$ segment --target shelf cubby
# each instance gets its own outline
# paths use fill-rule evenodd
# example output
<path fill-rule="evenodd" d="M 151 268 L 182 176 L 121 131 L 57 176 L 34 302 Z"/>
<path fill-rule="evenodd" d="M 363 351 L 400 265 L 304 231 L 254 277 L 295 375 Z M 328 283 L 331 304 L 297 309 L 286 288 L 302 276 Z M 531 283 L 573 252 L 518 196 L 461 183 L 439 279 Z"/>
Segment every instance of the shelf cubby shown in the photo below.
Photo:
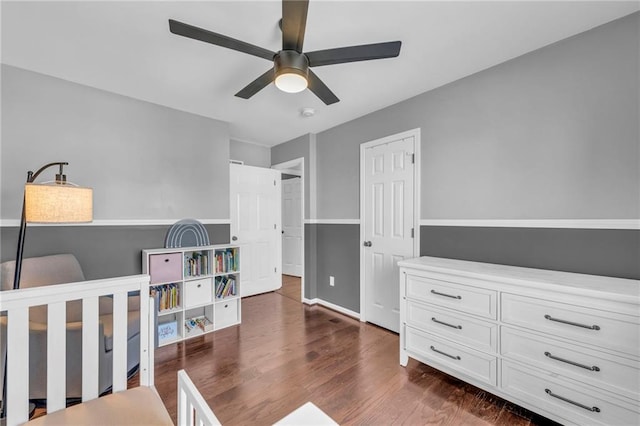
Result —
<path fill-rule="evenodd" d="M 172 283 L 152 286 L 151 285 L 149 295 L 155 299 L 155 305 L 156 311 L 159 315 L 175 311 L 178 311 L 182 309 L 182 285 L 181 281 L 176 283 Z"/>
<path fill-rule="evenodd" d="M 174 311 L 170 313 L 166 313 L 157 317 L 156 340 L 159 346 L 170 344 L 179 341 L 183 339 L 183 329 L 181 325 L 183 322 L 183 311 Z"/>
<path fill-rule="evenodd" d="M 206 305 L 201 307 L 190 309 L 185 311 L 184 326 L 184 334 L 185 338 L 197 336 L 214 330 L 214 325 L 213 321 L 214 317 L 214 305 Z"/>
<path fill-rule="evenodd" d="M 215 274 L 222 274 L 236 272 L 238 271 L 239 261 L 239 249 L 236 247 L 230 247 L 225 249 L 219 249 L 214 251 L 215 263 Z"/>
<path fill-rule="evenodd" d="M 210 263 L 212 258 L 210 250 L 195 250 L 191 251 L 184 252 L 184 279 L 211 275 L 212 268 Z"/>
<path fill-rule="evenodd" d="M 215 277 L 215 291 L 214 295 L 216 301 L 224 299 L 232 298 L 238 295 L 237 280 L 235 274 L 227 274 Z"/>

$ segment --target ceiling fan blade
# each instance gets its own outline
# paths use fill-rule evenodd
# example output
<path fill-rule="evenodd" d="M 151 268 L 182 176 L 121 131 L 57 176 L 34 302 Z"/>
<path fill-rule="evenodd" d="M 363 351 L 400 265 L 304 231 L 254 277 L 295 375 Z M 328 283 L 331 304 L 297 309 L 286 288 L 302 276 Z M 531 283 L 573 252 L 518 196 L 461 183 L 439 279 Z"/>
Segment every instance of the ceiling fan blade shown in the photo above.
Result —
<path fill-rule="evenodd" d="M 295 50 L 300 53 L 302 53 L 306 25 L 308 6 L 308 0 L 283 0 L 282 5 L 282 22 L 283 44 L 283 50 Z"/>
<path fill-rule="evenodd" d="M 264 48 L 257 46 L 197 27 L 177 21 L 169 19 L 169 26 L 171 32 L 178 35 L 212 44 L 231 49 L 272 61 L 276 53 Z"/>
<path fill-rule="evenodd" d="M 316 74 L 309 70 L 308 73 L 308 88 L 319 98 L 327 105 L 330 105 L 334 103 L 339 102 L 339 100 L 335 94 L 320 80 Z"/>
<path fill-rule="evenodd" d="M 249 99 L 250 98 L 269 84 L 274 80 L 274 76 L 275 72 L 273 67 L 239 91 L 235 96 L 245 99 Z"/>
<path fill-rule="evenodd" d="M 305 53 L 309 61 L 311 67 L 353 62 L 389 58 L 399 56 L 401 45 L 401 41 L 394 41 L 388 42 L 329 49 Z"/>

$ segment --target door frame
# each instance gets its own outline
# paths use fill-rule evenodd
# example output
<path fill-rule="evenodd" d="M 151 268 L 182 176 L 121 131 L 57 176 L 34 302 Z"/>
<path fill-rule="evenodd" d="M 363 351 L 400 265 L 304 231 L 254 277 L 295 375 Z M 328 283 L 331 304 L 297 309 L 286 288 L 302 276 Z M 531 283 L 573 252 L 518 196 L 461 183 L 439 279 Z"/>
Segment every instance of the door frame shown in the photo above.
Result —
<path fill-rule="evenodd" d="M 372 147 L 389 143 L 401 139 L 414 136 L 414 191 L 413 195 L 414 211 L 413 227 L 414 231 L 413 257 L 419 257 L 420 251 L 420 230 L 419 226 L 420 222 L 421 192 L 421 136 L 420 127 L 410 130 L 360 144 L 360 239 L 359 243 L 360 261 L 360 321 L 364 322 L 367 320 L 366 313 L 366 297 L 365 268 L 365 253 L 363 243 L 365 240 L 365 219 L 364 202 L 365 190 L 364 186 L 365 178 L 365 150 Z"/>
<path fill-rule="evenodd" d="M 301 235 L 302 239 L 301 244 L 301 254 L 302 268 L 301 285 L 300 300 L 302 303 L 305 299 L 305 279 L 306 273 L 305 250 L 305 171 L 304 173 L 305 165 L 305 160 L 303 156 L 295 159 L 272 165 L 271 168 L 278 170 L 282 173 L 285 173 L 300 176 L 301 180 L 300 184 L 301 186 L 301 219 L 302 231 Z M 299 169 L 295 168 L 299 166 Z"/>

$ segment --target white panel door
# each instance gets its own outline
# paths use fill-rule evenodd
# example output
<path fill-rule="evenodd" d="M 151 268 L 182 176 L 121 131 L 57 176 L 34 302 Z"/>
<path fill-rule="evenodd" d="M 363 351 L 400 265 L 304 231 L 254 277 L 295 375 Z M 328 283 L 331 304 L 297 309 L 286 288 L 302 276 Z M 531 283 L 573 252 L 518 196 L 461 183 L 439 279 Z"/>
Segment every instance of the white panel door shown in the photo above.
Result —
<path fill-rule="evenodd" d="M 412 160 L 414 151 L 414 136 L 366 148 L 364 154 L 364 230 L 365 320 L 399 333 L 400 322 L 399 315 L 399 274 L 397 262 L 414 256 L 413 228 L 414 224 L 414 165 Z"/>
<path fill-rule="evenodd" d="M 243 297 L 275 290 L 281 287 L 282 282 L 281 275 L 281 173 L 277 170 L 234 164 L 230 164 L 230 210 L 231 222 L 230 231 L 231 243 L 240 245 L 241 296 Z"/>
<path fill-rule="evenodd" d="M 285 274 L 300 277 L 302 276 L 302 209 L 301 186 L 301 177 L 282 180 L 282 260 L 283 258 L 282 273 Z"/>

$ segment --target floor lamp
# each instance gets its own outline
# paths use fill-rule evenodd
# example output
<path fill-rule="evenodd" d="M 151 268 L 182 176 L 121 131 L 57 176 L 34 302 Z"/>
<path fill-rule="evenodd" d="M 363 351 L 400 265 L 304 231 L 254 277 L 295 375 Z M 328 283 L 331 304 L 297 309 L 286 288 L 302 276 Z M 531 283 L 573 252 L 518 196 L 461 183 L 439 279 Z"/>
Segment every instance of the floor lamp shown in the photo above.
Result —
<path fill-rule="evenodd" d="M 63 168 L 68 162 L 53 162 L 43 166 L 35 172 L 28 170 L 24 193 L 21 220 L 18 238 L 13 285 L 13 289 L 19 289 L 22 267 L 26 227 L 26 223 L 65 223 L 92 222 L 93 208 L 92 189 L 78 186 L 67 181 Z M 59 165 L 59 172 L 55 176 L 55 181 L 36 184 L 35 180 L 44 170 Z M 5 351 L 4 367 L 2 409 L 0 418 L 6 418 L 6 390 L 7 368 L 7 355 Z"/>

